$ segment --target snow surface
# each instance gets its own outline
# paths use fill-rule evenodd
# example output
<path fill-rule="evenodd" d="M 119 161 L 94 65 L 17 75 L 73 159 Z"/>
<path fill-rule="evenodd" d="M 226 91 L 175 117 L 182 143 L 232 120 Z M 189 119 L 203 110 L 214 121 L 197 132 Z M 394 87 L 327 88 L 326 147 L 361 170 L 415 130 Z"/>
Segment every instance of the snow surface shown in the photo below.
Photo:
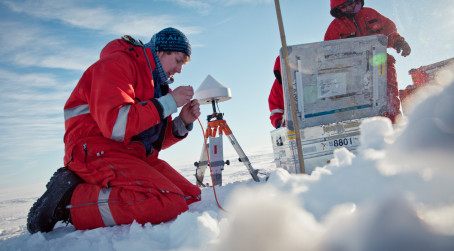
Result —
<path fill-rule="evenodd" d="M 202 201 L 191 205 L 189 210 L 170 222 L 157 225 L 135 223 L 126 225 L 76 232 L 71 225 L 58 224 L 52 233 L 30 235 L 25 228 L 27 211 L 44 190 L 44 184 L 18 189 L 2 190 L 0 196 L 0 250 L 260 250 L 454 250 L 454 83 L 446 86 L 440 85 L 422 90 L 418 94 L 420 102 L 409 116 L 393 127 L 386 118 L 373 118 L 366 120 L 361 126 L 361 146 L 356 156 L 344 148 L 335 151 L 335 156 L 329 165 L 315 170 L 312 175 L 292 175 L 285 171 L 274 167 L 271 145 L 248 154 L 254 168 L 260 169 L 262 179 L 266 173 L 270 174 L 267 182 L 254 183 L 243 164 L 235 160 L 223 173 L 225 185 L 216 189 L 219 202 L 227 212 L 218 209 L 211 188 L 203 188 Z M 190 181 L 194 182 L 194 167 L 190 164 L 177 167 Z"/>

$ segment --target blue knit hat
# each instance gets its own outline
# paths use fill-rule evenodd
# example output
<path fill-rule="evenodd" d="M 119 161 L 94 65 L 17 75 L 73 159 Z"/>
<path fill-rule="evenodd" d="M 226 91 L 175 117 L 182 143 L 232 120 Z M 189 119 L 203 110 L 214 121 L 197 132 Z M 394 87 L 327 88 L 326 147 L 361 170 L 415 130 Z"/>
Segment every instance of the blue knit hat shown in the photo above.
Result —
<path fill-rule="evenodd" d="M 191 55 L 191 46 L 189 41 L 185 35 L 179 30 L 171 27 L 169 27 L 162 30 L 154 35 L 153 36 L 150 41 L 150 46 L 155 52 L 160 51 L 177 51 L 182 52 L 189 56 Z"/>

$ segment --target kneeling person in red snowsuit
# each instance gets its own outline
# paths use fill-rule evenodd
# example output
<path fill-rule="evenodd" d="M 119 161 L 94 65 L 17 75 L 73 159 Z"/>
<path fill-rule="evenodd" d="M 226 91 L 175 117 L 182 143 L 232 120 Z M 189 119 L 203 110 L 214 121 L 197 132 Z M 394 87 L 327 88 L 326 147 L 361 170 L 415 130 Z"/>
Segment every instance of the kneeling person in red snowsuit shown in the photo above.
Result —
<path fill-rule="evenodd" d="M 325 34 L 324 41 L 331 40 L 365 36 L 382 34 L 388 36 L 388 48 L 395 48 L 398 54 L 402 51 L 401 55 L 405 57 L 409 55 L 411 51 L 410 47 L 403 37 L 398 33 L 395 25 L 392 21 L 371 8 L 364 7 L 364 0 L 331 0 L 331 15 L 336 18 L 331 22 Z M 387 84 L 388 110 L 385 116 L 391 119 L 394 124 L 396 116 L 400 114 L 400 103 L 398 97 L 398 86 L 395 65 L 395 58 L 388 54 L 387 57 Z"/>
<path fill-rule="evenodd" d="M 64 168 L 59 169 L 48 184 L 46 193 L 34 204 L 28 216 L 27 228 L 31 233 L 52 231 L 56 222 L 61 220 L 72 222 L 76 229 L 87 229 L 133 223 L 132 222 L 156 224 L 170 220 L 188 209 L 188 205 L 201 199 L 201 190 L 181 175 L 166 162 L 158 158 L 160 150 L 167 148 L 186 137 L 200 113 L 199 102 L 192 99 L 194 92 L 191 86 L 181 86 L 171 91 L 168 84 L 173 82 L 173 75 L 181 72 L 183 65 L 189 61 L 191 49 L 188 39 L 181 31 L 173 28 L 167 28 L 154 35 L 149 43 L 143 44 L 128 36 L 112 41 L 105 46 L 100 55 L 100 59 L 87 69 L 64 106 L 66 132 L 64 137 L 65 147 Z M 177 112 L 177 107 L 182 107 L 179 115 L 172 119 L 171 114 Z"/>

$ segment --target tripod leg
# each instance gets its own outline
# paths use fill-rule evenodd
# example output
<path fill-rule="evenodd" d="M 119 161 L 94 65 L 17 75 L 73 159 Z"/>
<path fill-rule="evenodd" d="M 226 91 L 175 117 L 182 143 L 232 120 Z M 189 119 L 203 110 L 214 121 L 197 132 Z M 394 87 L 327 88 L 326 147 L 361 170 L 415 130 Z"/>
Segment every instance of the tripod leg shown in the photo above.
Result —
<path fill-rule="evenodd" d="M 240 161 L 245 165 L 252 177 L 254 181 L 259 182 L 260 182 L 260 180 L 257 175 L 258 171 L 253 168 L 248 158 L 240 146 L 238 142 L 234 136 L 233 137 L 233 133 L 228 133 L 230 134 L 226 135 L 229 139 L 232 145 L 236 151 L 240 158 Z"/>
<path fill-rule="evenodd" d="M 205 143 L 202 148 L 201 156 L 199 161 L 194 163 L 194 164 L 196 167 L 196 171 L 195 175 L 196 181 L 196 185 L 199 187 L 205 187 L 205 185 L 203 183 L 204 176 L 206 169 L 208 165 L 207 151 L 206 150 Z M 209 147 L 209 144 L 207 144 L 207 147 Z"/>

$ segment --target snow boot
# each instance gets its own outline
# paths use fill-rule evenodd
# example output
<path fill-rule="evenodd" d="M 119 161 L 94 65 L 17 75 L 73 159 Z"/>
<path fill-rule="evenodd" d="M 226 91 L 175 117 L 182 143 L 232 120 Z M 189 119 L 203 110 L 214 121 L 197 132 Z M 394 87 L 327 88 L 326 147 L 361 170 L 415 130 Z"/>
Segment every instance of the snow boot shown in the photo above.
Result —
<path fill-rule="evenodd" d="M 70 204 L 71 197 L 77 185 L 84 181 L 73 172 L 63 166 L 55 172 L 46 186 L 47 190 L 33 205 L 29 212 L 27 220 L 27 228 L 30 233 L 33 234 L 37 232 L 50 232 L 58 221 L 63 221 L 71 224 L 70 211 L 65 207 Z"/>

